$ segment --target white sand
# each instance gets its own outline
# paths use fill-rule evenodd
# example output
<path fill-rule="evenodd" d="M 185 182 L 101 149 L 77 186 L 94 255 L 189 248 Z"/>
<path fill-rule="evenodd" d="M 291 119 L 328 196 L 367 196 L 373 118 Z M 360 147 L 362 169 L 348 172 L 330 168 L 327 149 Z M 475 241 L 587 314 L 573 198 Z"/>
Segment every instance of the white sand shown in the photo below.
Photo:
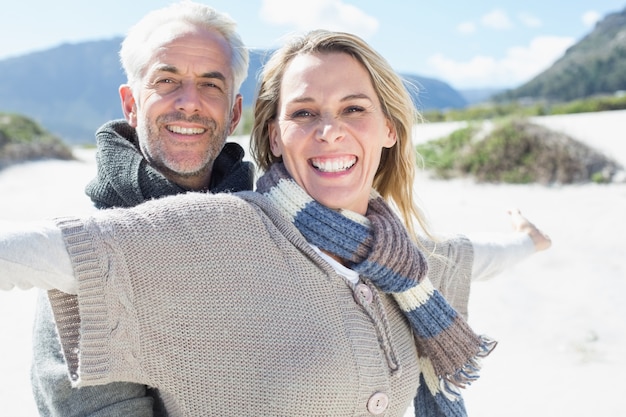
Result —
<path fill-rule="evenodd" d="M 506 208 L 517 207 L 552 236 L 554 245 L 549 251 L 541 253 L 490 281 L 473 284 L 470 321 L 474 328 L 499 340 L 499 346 L 485 362 L 482 378 L 465 392 L 469 415 L 480 417 L 623 416 L 626 408 L 622 403 L 623 374 L 626 370 L 626 308 L 622 300 L 626 290 L 626 184 L 586 185 L 547 187 L 531 185 L 477 185 L 465 180 L 436 181 L 422 174 L 415 185 L 437 230 L 459 232 L 507 232 L 509 228 Z M 21 165 L 0 172 L 0 218 L 20 220 L 88 212 L 92 209 L 82 190 L 95 171 L 92 152 L 81 152 L 84 162 L 41 162 Z M 35 290 L 0 292 L 0 323 L 3 339 L 0 350 L 4 359 L 0 368 L 0 414 L 12 417 L 37 416 L 29 384 L 30 346 Z M 626 166 L 626 111 L 539 118 L 540 122 L 563 130 L 609 154 Z M 418 127 L 416 135 L 425 140 L 448 133 L 452 128 L 448 123 Z"/>

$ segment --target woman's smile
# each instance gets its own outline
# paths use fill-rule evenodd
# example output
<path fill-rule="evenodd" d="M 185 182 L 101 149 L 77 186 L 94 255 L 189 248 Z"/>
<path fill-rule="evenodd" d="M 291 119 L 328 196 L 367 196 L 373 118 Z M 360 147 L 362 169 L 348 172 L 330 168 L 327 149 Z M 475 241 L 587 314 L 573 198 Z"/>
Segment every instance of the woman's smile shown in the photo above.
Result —
<path fill-rule="evenodd" d="M 313 158 L 309 161 L 313 167 L 318 170 L 325 173 L 336 173 L 348 171 L 351 168 L 356 164 L 357 160 L 356 156 L 343 156 L 345 157 L 323 158 Z"/>

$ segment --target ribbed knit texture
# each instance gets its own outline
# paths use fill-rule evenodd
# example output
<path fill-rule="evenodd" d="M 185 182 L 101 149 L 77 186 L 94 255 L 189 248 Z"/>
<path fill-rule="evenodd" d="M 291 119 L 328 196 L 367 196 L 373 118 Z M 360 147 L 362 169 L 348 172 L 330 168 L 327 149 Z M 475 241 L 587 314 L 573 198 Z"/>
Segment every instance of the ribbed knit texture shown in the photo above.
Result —
<path fill-rule="evenodd" d="M 282 164 L 276 164 L 257 182 L 257 191 L 264 194 L 280 208 L 310 243 L 346 261 L 350 267 L 363 276 L 368 278 L 384 292 L 391 293 L 414 329 L 421 367 L 421 383 L 416 399 L 416 416 L 465 416 L 466 412 L 459 390 L 478 378 L 480 366 L 479 359 L 488 355 L 495 346 L 495 342 L 485 337 L 476 335 L 461 316 L 453 309 L 426 276 L 427 264 L 423 254 L 409 236 L 401 221 L 378 194 L 373 191 L 365 218 L 353 212 L 328 209 L 311 198 L 290 176 Z"/>

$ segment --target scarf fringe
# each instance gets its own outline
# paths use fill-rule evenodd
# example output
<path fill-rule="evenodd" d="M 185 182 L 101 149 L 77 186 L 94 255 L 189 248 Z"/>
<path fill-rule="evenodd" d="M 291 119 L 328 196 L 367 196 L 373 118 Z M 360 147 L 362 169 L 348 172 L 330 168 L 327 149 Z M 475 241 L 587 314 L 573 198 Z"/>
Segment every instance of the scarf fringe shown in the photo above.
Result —
<path fill-rule="evenodd" d="M 451 399 L 461 398 L 460 389 L 463 389 L 479 378 L 479 373 L 482 367 L 481 359 L 489 355 L 496 346 L 498 342 L 485 335 L 481 335 L 480 338 L 479 352 L 474 357 L 469 359 L 467 363 L 453 374 L 447 375 L 440 379 L 440 388 L 442 393 Z"/>

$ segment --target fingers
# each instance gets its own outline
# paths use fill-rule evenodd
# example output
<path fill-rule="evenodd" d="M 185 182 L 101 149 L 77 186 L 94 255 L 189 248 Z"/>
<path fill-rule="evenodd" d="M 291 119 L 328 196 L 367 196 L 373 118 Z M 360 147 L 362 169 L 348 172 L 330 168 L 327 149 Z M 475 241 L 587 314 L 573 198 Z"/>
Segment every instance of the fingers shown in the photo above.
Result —
<path fill-rule="evenodd" d="M 515 231 L 527 233 L 533 242 L 536 251 L 542 251 L 548 249 L 552 244 L 551 238 L 537 227 L 525 217 L 523 216 L 518 208 L 514 208 L 508 210 L 513 228 Z"/>

